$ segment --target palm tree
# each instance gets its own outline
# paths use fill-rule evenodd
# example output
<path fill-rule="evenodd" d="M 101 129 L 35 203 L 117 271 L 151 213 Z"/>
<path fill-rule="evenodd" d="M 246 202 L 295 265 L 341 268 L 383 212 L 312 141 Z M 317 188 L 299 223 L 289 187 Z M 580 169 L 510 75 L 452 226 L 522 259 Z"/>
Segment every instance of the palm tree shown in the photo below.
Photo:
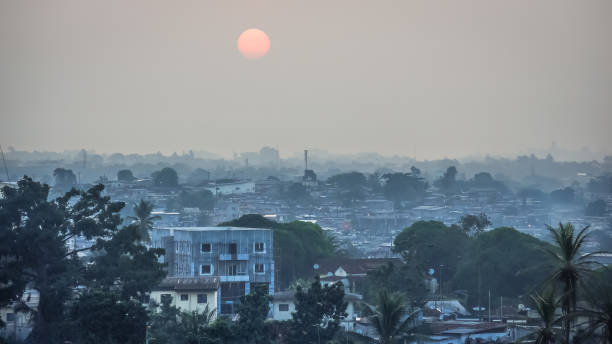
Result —
<path fill-rule="evenodd" d="M 153 208 L 153 203 L 142 200 L 133 206 L 133 211 L 135 215 L 128 217 L 133 220 L 137 224 L 139 228 L 139 232 L 143 241 L 150 243 L 151 241 L 150 237 L 149 232 L 153 227 L 153 221 L 160 219 L 160 216 L 151 216 Z"/>
<path fill-rule="evenodd" d="M 215 319 L 216 309 L 209 310 L 208 304 L 202 312 L 196 310 L 189 312 L 183 312 L 181 315 L 181 320 L 180 327 L 186 338 L 186 343 L 201 343 L 210 342 L 206 332 L 206 330 L 210 323 Z"/>
<path fill-rule="evenodd" d="M 408 306 L 402 294 L 395 292 L 391 293 L 385 290 L 381 290 L 378 294 L 376 307 L 366 305 L 372 314 L 369 318 L 380 337 L 380 344 L 391 344 L 395 338 L 406 330 L 418 311 L 408 313 Z"/>
<path fill-rule="evenodd" d="M 542 322 L 540 328 L 535 332 L 526 337 L 535 338 L 535 344 L 551 344 L 556 342 L 554 341 L 560 337 L 554 327 L 561 319 L 557 319 L 555 316 L 555 312 L 559 304 L 559 300 L 556 296 L 553 288 L 548 288 L 541 294 L 536 293 L 530 296 L 535 309 L 537 312 Z"/>
<path fill-rule="evenodd" d="M 568 316 L 570 312 L 576 311 L 576 306 L 578 289 L 578 285 L 591 270 L 591 268 L 596 262 L 589 260 L 590 256 L 600 252 L 594 252 L 587 254 L 581 255 L 581 250 L 586 239 L 589 226 L 584 227 L 575 236 L 575 230 L 573 224 L 569 223 L 564 224 L 560 223 L 557 229 L 550 226 L 547 227 L 554 239 L 555 250 L 549 252 L 553 255 L 553 262 L 556 268 L 549 279 L 560 283 L 563 289 L 563 293 L 560 300 L 563 314 L 563 325 L 566 343 L 569 343 L 571 326 L 571 317 Z"/>
<path fill-rule="evenodd" d="M 587 325 L 584 335 L 591 337 L 598 332 L 601 337 L 601 344 L 605 343 L 612 344 L 612 275 L 609 270 L 605 269 L 604 271 L 600 272 L 601 276 L 591 285 L 585 289 L 584 295 L 589 307 L 584 309 L 579 310 L 570 314 L 571 318 L 587 318 L 588 320 L 583 324 L 577 324 L 578 326 Z"/>

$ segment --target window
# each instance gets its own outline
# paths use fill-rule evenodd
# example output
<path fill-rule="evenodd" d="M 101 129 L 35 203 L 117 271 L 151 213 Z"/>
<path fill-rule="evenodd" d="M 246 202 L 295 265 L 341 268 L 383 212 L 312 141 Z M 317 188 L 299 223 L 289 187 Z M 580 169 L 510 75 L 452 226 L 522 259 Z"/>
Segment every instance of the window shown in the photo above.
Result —
<path fill-rule="evenodd" d="M 235 264 L 229 264 L 227 267 L 227 275 L 232 276 L 238 275 L 237 274 L 237 265 Z"/>
<path fill-rule="evenodd" d="M 279 304 L 279 311 L 284 312 L 290 311 L 289 310 L 289 304 Z"/>
<path fill-rule="evenodd" d="M 212 266 L 209 264 L 203 264 L 205 265 L 201 265 L 201 270 L 200 274 L 203 275 L 211 275 L 212 273 Z"/>
<path fill-rule="evenodd" d="M 236 243 L 233 243 L 229 244 L 229 254 L 237 254 L 237 245 Z"/>
<path fill-rule="evenodd" d="M 258 242 L 256 243 L 255 244 L 255 252 L 263 252 L 265 251 L 265 247 L 263 242 Z"/>
<path fill-rule="evenodd" d="M 181 294 L 180 299 L 181 297 L 181 301 L 188 301 L 189 297 L 188 298 L 188 294 Z"/>
<path fill-rule="evenodd" d="M 198 304 L 202 304 L 207 303 L 207 294 L 197 294 L 197 302 Z"/>
<path fill-rule="evenodd" d="M 14 322 L 15 320 L 15 313 L 7 313 L 6 316 L 6 321 L 9 322 Z"/>
<path fill-rule="evenodd" d="M 201 246 L 201 252 L 204 253 L 210 253 L 212 248 L 210 243 L 202 243 Z"/>
<path fill-rule="evenodd" d="M 264 273 L 264 264 L 255 264 L 255 273 Z"/>
<path fill-rule="evenodd" d="M 167 302 L 171 303 L 172 299 L 172 298 L 171 294 L 161 294 L 161 303 Z"/>

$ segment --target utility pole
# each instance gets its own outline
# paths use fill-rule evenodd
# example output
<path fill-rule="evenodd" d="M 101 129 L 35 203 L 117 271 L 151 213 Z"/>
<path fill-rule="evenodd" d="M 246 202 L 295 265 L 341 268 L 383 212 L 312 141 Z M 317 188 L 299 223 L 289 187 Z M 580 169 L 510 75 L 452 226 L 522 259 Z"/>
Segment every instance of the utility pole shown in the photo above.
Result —
<path fill-rule="evenodd" d="M 491 292 L 489 289 L 489 300 L 488 309 L 489 307 L 488 312 L 488 320 L 490 323 L 491 319 Z"/>

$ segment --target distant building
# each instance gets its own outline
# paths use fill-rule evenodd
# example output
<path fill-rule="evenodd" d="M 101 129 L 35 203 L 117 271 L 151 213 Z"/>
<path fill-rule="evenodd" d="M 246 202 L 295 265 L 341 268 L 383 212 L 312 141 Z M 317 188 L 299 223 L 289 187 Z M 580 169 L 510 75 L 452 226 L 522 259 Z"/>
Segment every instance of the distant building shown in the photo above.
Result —
<path fill-rule="evenodd" d="M 234 181 L 236 182 L 217 183 L 210 185 L 204 188 L 210 191 L 216 196 L 236 194 L 255 193 L 255 183 L 248 181 Z"/>
<path fill-rule="evenodd" d="M 152 235 L 152 243 L 153 247 L 165 248 L 166 253 L 162 260 L 168 264 L 168 278 L 207 278 L 214 277 L 218 278 L 219 284 L 217 290 L 216 300 L 217 313 L 223 315 L 234 314 L 236 305 L 241 296 L 248 294 L 254 285 L 265 286 L 272 295 L 274 291 L 274 275 L 273 234 L 271 229 L 227 227 L 164 227 L 154 229 Z"/>

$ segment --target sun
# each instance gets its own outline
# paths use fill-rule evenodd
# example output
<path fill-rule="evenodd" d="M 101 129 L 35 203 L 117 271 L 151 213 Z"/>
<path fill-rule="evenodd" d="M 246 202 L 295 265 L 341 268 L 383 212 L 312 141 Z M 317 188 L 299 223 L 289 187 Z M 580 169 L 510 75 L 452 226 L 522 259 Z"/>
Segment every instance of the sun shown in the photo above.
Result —
<path fill-rule="evenodd" d="M 242 55 L 248 59 L 257 59 L 261 58 L 267 54 L 270 48 L 270 40 L 267 34 L 263 31 L 259 29 L 255 28 L 251 28 L 242 32 L 237 41 L 237 47 L 239 51 Z"/>

